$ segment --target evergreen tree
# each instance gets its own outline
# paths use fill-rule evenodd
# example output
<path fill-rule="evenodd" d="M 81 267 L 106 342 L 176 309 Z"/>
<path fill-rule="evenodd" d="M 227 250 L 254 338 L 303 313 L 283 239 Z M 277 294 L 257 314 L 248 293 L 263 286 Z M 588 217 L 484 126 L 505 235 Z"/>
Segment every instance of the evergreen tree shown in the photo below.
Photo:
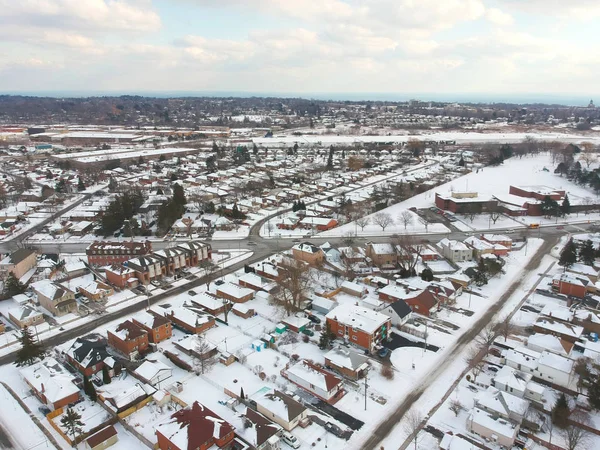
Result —
<path fill-rule="evenodd" d="M 596 377 L 594 381 L 589 385 L 588 390 L 588 400 L 591 406 L 596 410 L 600 409 L 600 377 Z"/>
<path fill-rule="evenodd" d="M 593 245 L 592 241 L 588 239 L 582 245 L 579 250 L 579 258 L 584 264 L 592 266 L 594 262 L 596 252 Z"/>
<path fill-rule="evenodd" d="M 541 210 L 544 214 L 544 215 L 548 217 L 560 215 L 561 211 L 560 207 L 556 201 L 552 199 L 548 196 L 545 196 L 543 201 L 541 205 Z"/>
<path fill-rule="evenodd" d="M 178 205 L 184 206 L 186 203 L 186 199 L 183 187 L 179 184 L 174 184 L 173 187 L 173 201 Z"/>
<path fill-rule="evenodd" d="M 433 281 L 434 277 L 433 273 L 430 268 L 426 268 L 428 267 L 424 268 L 420 275 L 423 281 Z"/>
<path fill-rule="evenodd" d="M 253 154 L 256 156 L 258 153 L 258 148 L 255 142 L 253 145 Z"/>
<path fill-rule="evenodd" d="M 111 382 L 112 381 L 110 376 L 108 367 L 105 365 L 103 365 L 102 373 L 103 379 L 103 383 L 106 384 L 110 384 Z"/>
<path fill-rule="evenodd" d="M 570 411 L 567 400 L 564 393 L 561 393 L 560 397 L 557 400 L 552 410 L 552 423 L 557 426 L 561 428 L 565 428 L 568 424 L 568 420 L 570 413 Z"/>
<path fill-rule="evenodd" d="M 80 176 L 78 180 L 78 187 L 77 185 L 78 191 L 82 191 L 86 189 L 86 187 L 83 181 L 83 178 Z"/>
<path fill-rule="evenodd" d="M 108 188 L 110 192 L 115 192 L 118 187 L 118 185 L 116 181 L 111 177 L 109 179 Z"/>
<path fill-rule="evenodd" d="M 35 341 L 32 330 L 31 332 L 27 326 L 21 332 L 20 343 L 21 341 L 21 348 L 16 352 L 15 364 L 20 367 L 27 365 L 32 365 L 38 358 L 42 358 L 44 354 L 43 347 L 39 343 Z"/>
<path fill-rule="evenodd" d="M 461 156 L 460 160 L 459 161 L 458 166 L 463 167 L 465 167 L 465 162 L 463 157 Z"/>
<path fill-rule="evenodd" d="M 562 203 L 561 208 L 562 215 L 565 216 L 569 214 L 570 212 L 571 207 L 568 195 L 565 194 L 565 196 Z"/>
<path fill-rule="evenodd" d="M 58 193 L 64 193 L 66 189 L 66 181 L 62 178 L 56 183 L 55 187 L 55 191 Z"/>
<path fill-rule="evenodd" d="M 16 277 L 13 272 L 9 272 L 9 273 L 4 283 L 4 296 L 7 298 L 12 297 L 16 295 L 25 292 L 26 286 L 22 283 Z"/>
<path fill-rule="evenodd" d="M 329 152 L 329 154 L 326 167 L 328 171 L 333 169 L 333 160 L 334 148 L 335 147 L 331 146 Z"/>
<path fill-rule="evenodd" d="M 571 267 L 577 260 L 577 249 L 571 238 L 567 243 L 563 249 L 560 255 L 558 264 L 566 268 Z"/>
<path fill-rule="evenodd" d="M 80 414 L 69 406 L 61 419 L 61 425 L 67 430 L 67 435 L 71 435 L 74 442 L 77 435 L 82 432 L 82 428 L 85 424 L 82 422 Z"/>
<path fill-rule="evenodd" d="M 320 349 L 324 350 L 329 348 L 331 343 L 335 338 L 335 334 L 331 331 L 331 327 L 328 321 L 326 324 L 325 330 L 322 331 L 321 334 L 318 345 Z"/>
<path fill-rule="evenodd" d="M 143 156 L 140 155 L 138 159 L 138 165 L 143 165 L 145 162 Z"/>

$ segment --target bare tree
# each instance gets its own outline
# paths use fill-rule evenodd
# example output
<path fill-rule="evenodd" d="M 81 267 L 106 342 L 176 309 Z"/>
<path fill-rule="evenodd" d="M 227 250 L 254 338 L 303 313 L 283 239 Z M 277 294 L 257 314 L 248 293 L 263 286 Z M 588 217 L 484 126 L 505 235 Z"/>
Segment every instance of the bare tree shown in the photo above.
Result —
<path fill-rule="evenodd" d="M 594 201 L 590 196 L 586 197 L 582 200 L 583 206 L 584 204 L 586 206 L 585 211 L 585 215 L 589 214 L 591 208 L 589 207 L 592 206 L 594 203 Z"/>
<path fill-rule="evenodd" d="M 199 266 L 202 271 L 205 278 L 207 289 L 210 289 L 210 284 L 214 279 L 216 274 L 219 270 L 219 266 L 209 259 L 200 261 Z"/>
<path fill-rule="evenodd" d="M 400 235 L 394 234 L 391 241 L 396 248 L 399 254 L 398 257 L 398 264 L 400 267 L 401 271 L 407 274 L 412 274 L 415 272 L 415 268 L 422 253 L 425 247 L 423 243 L 413 236 L 411 236 L 404 234 Z"/>
<path fill-rule="evenodd" d="M 593 143 L 589 142 L 583 142 L 579 145 L 582 150 L 580 156 L 580 160 L 585 163 L 588 170 L 593 163 L 597 161 L 597 157 L 595 153 L 595 149 Z"/>
<path fill-rule="evenodd" d="M 406 210 L 403 211 L 403 212 L 399 214 L 398 219 L 398 221 L 404 225 L 405 230 L 406 230 L 408 225 L 412 225 L 414 221 L 414 219 L 413 215 L 410 211 Z"/>
<path fill-rule="evenodd" d="M 214 347 L 207 342 L 204 337 L 198 336 L 198 341 L 194 349 L 194 368 L 197 375 L 207 373 L 215 365 L 217 361 L 214 354 Z"/>
<path fill-rule="evenodd" d="M 587 449 L 591 439 L 591 433 L 583 427 L 589 426 L 590 422 L 588 415 L 580 410 L 576 410 L 571 413 L 569 423 L 565 429 L 561 433 L 567 447 L 567 450 L 580 450 Z"/>
<path fill-rule="evenodd" d="M 224 298 L 222 299 L 223 311 L 224 319 L 225 323 L 228 323 L 228 315 L 233 306 L 231 302 Z"/>
<path fill-rule="evenodd" d="M 394 223 L 394 221 L 391 215 L 387 213 L 380 212 L 380 213 L 375 214 L 373 217 L 373 223 L 381 227 L 383 232 L 384 230 L 385 232 L 385 228 Z"/>
<path fill-rule="evenodd" d="M 428 232 L 428 227 L 430 222 L 429 221 L 426 217 L 419 217 L 418 221 L 423 225 L 424 225 L 426 233 Z"/>
<path fill-rule="evenodd" d="M 403 428 L 408 437 L 413 441 L 415 450 L 417 450 L 418 444 L 420 437 L 419 435 L 424 419 L 423 415 L 417 410 L 412 410 L 407 414 Z"/>
<path fill-rule="evenodd" d="M 477 210 L 472 204 L 468 204 L 461 212 L 469 219 L 471 223 L 473 222 L 478 212 Z"/>
<path fill-rule="evenodd" d="M 302 261 L 295 260 L 287 258 L 279 269 L 280 277 L 277 283 L 279 288 L 277 293 L 272 297 L 275 304 L 280 306 L 289 314 L 299 310 L 303 300 L 312 280 L 310 274 L 310 266 Z"/>
<path fill-rule="evenodd" d="M 476 381 L 478 376 L 483 370 L 484 365 L 482 357 L 482 348 L 479 346 L 472 346 L 469 350 L 465 358 L 466 361 L 471 370 L 471 372 L 473 375 L 473 380 Z"/>
<path fill-rule="evenodd" d="M 496 331 L 500 333 L 504 337 L 505 341 L 508 339 L 509 335 L 515 331 L 515 327 L 513 323 L 512 324 L 511 319 L 509 315 L 507 315 L 502 322 L 498 323 L 496 329 Z"/>
<path fill-rule="evenodd" d="M 351 247 L 353 246 L 355 241 L 355 237 L 353 233 L 351 231 L 344 233 L 342 236 L 342 242 L 344 246 Z"/>
<path fill-rule="evenodd" d="M 449 405 L 449 409 L 457 416 L 464 407 L 463 406 L 459 399 L 454 399 L 450 401 Z"/>
<path fill-rule="evenodd" d="M 361 217 L 357 219 L 356 218 L 356 223 L 361 229 L 361 231 L 364 231 L 364 228 L 370 223 L 370 219 L 367 217 Z"/>
<path fill-rule="evenodd" d="M 480 347 L 484 349 L 486 355 L 487 355 L 494 342 L 496 338 L 498 333 L 497 334 L 496 326 L 490 323 L 483 329 L 481 331 L 477 337 L 476 336 L 476 341 Z"/>

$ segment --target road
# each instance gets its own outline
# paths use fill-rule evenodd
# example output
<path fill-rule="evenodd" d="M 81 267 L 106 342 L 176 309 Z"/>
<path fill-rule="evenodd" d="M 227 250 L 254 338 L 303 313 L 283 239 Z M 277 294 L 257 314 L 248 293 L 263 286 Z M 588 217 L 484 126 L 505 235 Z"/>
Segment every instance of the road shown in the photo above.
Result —
<path fill-rule="evenodd" d="M 506 302 L 521 285 L 527 277 L 525 275 L 538 267 L 544 255 L 548 254 L 559 239 L 546 239 L 544 243 L 538 250 L 526 266 L 521 277 L 513 282 L 497 302 L 488 309 L 484 315 L 473 324 L 469 330 L 454 343 L 442 362 L 431 372 L 427 376 L 424 382 L 411 392 L 400 405 L 381 422 L 363 446 L 362 450 L 374 450 L 380 448 L 379 443 L 384 440 L 395 427 L 399 424 L 403 417 L 428 388 L 459 358 L 461 353 L 467 345 L 471 344 L 474 340 L 485 327 L 502 308 Z"/>
<path fill-rule="evenodd" d="M 0 423 L 0 449 L 13 449 L 15 448 L 9 435 L 2 426 Z"/>

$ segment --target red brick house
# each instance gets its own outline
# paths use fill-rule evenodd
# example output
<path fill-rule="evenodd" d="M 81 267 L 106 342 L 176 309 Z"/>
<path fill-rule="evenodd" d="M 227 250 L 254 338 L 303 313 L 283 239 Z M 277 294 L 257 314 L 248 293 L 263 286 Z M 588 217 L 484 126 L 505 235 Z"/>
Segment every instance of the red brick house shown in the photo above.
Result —
<path fill-rule="evenodd" d="M 425 316 L 429 316 L 436 311 L 440 303 L 442 303 L 442 297 L 428 289 L 425 289 L 417 295 L 411 298 L 404 298 L 405 302 L 410 306 L 413 311 L 417 313 Z"/>
<path fill-rule="evenodd" d="M 552 281 L 552 289 L 562 294 L 580 298 L 584 298 L 587 291 L 587 285 L 590 283 L 589 280 L 582 277 L 577 277 L 572 274 L 566 272 L 554 277 Z"/>
<path fill-rule="evenodd" d="M 106 349 L 107 345 L 106 338 L 99 334 L 94 333 L 76 339 L 70 347 L 64 351 L 65 359 L 82 374 L 89 377 L 101 371 L 104 365 L 104 361 L 109 355 Z"/>
<path fill-rule="evenodd" d="M 205 450 L 217 448 L 227 448 L 233 441 L 235 434 L 232 425 L 210 410 L 196 401 L 191 406 L 174 413 L 168 421 L 156 426 L 157 445 L 160 450 Z"/>
<path fill-rule="evenodd" d="M 151 253 L 152 249 L 150 241 L 140 242 L 125 241 L 121 242 L 95 241 L 86 249 L 86 254 L 90 265 L 101 265 L 119 264 L 133 258 Z"/>
<path fill-rule="evenodd" d="M 124 266 L 115 264 L 105 270 L 105 274 L 107 281 L 113 285 L 118 287 L 122 289 L 125 288 L 131 288 L 136 287 L 139 283 L 139 281 L 134 270 L 128 268 Z"/>
<path fill-rule="evenodd" d="M 149 342 L 156 344 L 168 339 L 172 337 L 172 329 L 171 322 L 165 317 L 147 313 L 139 319 L 132 319 L 133 323 L 146 331 L 149 337 Z"/>
<path fill-rule="evenodd" d="M 244 303 L 254 298 L 254 290 L 234 284 L 229 282 L 225 282 L 217 287 L 216 292 L 217 297 L 223 298 L 228 300 L 234 303 Z"/>
<path fill-rule="evenodd" d="M 375 311 L 354 305 L 346 304 L 337 306 L 326 315 L 327 322 L 338 339 L 343 339 L 365 349 L 372 351 L 383 341 L 388 338 L 389 331 L 391 327 L 391 319 L 385 315 Z"/>
<path fill-rule="evenodd" d="M 148 332 L 141 327 L 137 325 L 131 320 L 128 320 L 107 331 L 108 337 L 108 343 L 110 347 L 133 360 L 140 354 L 142 354 L 148 350 L 149 342 Z"/>
<path fill-rule="evenodd" d="M 165 312 L 164 316 L 171 321 L 174 326 L 188 333 L 195 334 L 200 334 L 215 326 L 215 320 L 213 316 L 206 314 L 202 311 L 198 310 L 194 310 L 184 307 L 177 308 L 173 308 L 169 311 Z M 152 312 L 153 314 L 157 314 L 156 312 Z"/>
<path fill-rule="evenodd" d="M 80 390 L 74 383 L 75 377 L 68 372 L 56 359 L 49 357 L 42 361 L 20 369 L 20 374 L 24 381 L 32 390 L 34 394 L 40 401 L 51 409 L 58 409 L 78 401 L 80 397 Z"/>

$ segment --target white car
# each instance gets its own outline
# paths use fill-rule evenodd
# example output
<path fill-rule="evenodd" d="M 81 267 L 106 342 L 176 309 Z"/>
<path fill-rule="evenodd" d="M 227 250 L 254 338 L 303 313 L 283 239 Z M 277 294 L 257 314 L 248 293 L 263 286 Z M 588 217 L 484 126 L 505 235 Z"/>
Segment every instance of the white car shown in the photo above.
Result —
<path fill-rule="evenodd" d="M 283 432 L 282 437 L 283 442 L 287 444 L 289 446 L 295 449 L 297 449 L 300 447 L 300 443 L 298 439 L 295 436 L 288 432 Z"/>

